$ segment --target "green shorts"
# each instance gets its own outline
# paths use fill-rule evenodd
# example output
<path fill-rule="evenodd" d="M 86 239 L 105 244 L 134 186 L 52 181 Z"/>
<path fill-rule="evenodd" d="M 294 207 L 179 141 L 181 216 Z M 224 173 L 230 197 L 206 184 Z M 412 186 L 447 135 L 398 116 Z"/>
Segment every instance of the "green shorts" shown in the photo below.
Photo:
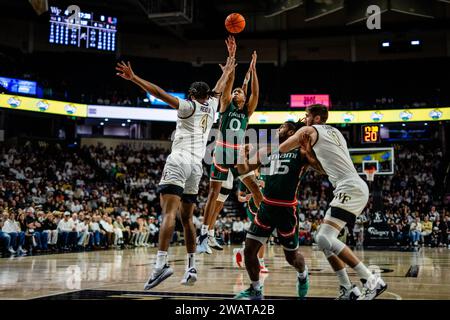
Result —
<path fill-rule="evenodd" d="M 211 166 L 210 171 L 210 180 L 222 181 L 226 181 L 228 178 L 228 173 L 231 169 L 231 172 L 234 178 L 236 178 L 239 176 L 237 168 L 233 167 L 228 167 L 224 165 L 221 165 L 213 163 Z"/>
<path fill-rule="evenodd" d="M 248 219 L 252 222 L 254 222 L 254 219 L 257 213 L 258 213 L 258 209 L 254 203 L 253 198 L 252 198 L 247 202 L 247 206 L 246 211 Z"/>
<path fill-rule="evenodd" d="M 293 206 L 275 206 L 262 202 L 259 210 L 254 220 L 249 228 L 247 236 L 248 238 L 256 240 L 265 244 L 267 237 L 268 239 L 276 228 L 279 241 L 285 250 L 293 251 L 297 249 L 299 244 L 299 239 L 298 232 L 299 234 L 297 205 Z"/>

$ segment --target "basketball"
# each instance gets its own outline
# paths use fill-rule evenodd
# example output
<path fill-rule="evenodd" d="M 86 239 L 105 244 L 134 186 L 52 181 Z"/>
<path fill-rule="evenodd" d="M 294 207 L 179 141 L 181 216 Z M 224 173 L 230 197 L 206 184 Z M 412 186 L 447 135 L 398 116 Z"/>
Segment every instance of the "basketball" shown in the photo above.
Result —
<path fill-rule="evenodd" d="M 225 21 L 225 26 L 228 31 L 229 32 L 235 34 L 242 32 L 244 29 L 246 24 L 245 19 L 241 14 L 237 13 L 233 13 L 229 15 L 228 15 Z"/>

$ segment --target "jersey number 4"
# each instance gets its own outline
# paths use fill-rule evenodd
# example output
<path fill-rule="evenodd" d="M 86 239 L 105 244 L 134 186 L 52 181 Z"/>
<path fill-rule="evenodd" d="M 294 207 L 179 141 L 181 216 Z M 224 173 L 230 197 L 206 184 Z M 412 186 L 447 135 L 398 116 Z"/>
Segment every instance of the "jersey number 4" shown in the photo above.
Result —
<path fill-rule="evenodd" d="M 201 119 L 199 124 L 203 131 L 203 133 L 205 133 L 208 127 L 208 116 L 206 113 Z"/>

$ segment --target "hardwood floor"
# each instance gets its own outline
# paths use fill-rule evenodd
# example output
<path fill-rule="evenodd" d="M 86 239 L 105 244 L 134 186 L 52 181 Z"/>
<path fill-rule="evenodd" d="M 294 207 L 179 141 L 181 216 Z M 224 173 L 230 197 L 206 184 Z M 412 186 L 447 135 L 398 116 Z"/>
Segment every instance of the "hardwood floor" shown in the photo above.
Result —
<path fill-rule="evenodd" d="M 32 299 L 36 298 L 57 299 L 155 299 L 165 298 L 178 299 L 232 298 L 234 294 L 248 286 L 249 281 L 245 270 L 236 268 L 233 264 L 232 255 L 232 247 L 226 247 L 223 252 L 214 251 L 213 255 L 197 255 L 197 264 L 199 275 L 198 282 L 192 287 L 186 287 L 179 284 L 186 264 L 184 247 L 176 246 L 170 250 L 170 263 L 174 268 L 175 274 L 150 292 L 143 291 L 143 286 L 148 277 L 155 258 L 156 248 L 101 251 L 0 259 L 0 299 Z M 379 299 L 450 299 L 450 250 L 445 248 L 424 248 L 416 252 L 384 251 L 357 251 L 358 256 L 368 265 L 381 270 L 383 278 L 389 287 Z M 264 276 L 265 297 L 295 297 L 296 273 L 284 260 L 283 252 L 279 246 L 270 246 L 266 252 L 266 264 L 271 272 Z M 301 247 L 310 271 L 311 283 L 308 299 L 335 298 L 338 287 L 337 281 L 322 252 L 316 251 L 311 247 Z M 352 280 L 357 281 L 354 271 L 348 270 Z"/>

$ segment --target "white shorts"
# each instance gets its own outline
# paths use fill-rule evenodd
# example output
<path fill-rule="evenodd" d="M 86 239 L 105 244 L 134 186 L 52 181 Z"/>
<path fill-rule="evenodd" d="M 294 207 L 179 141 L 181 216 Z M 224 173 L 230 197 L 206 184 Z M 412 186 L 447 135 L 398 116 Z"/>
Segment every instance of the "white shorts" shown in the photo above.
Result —
<path fill-rule="evenodd" d="M 195 195 L 198 194 L 199 185 L 203 172 L 202 162 L 195 159 L 188 153 L 176 152 L 172 152 L 167 158 L 159 185 L 175 185 L 184 189 L 183 194 L 191 194 Z"/>
<path fill-rule="evenodd" d="M 336 188 L 333 193 L 334 197 L 330 204 L 330 207 L 340 208 L 351 214 L 355 215 L 355 218 L 359 216 L 366 206 L 368 201 L 369 195 L 369 190 L 366 182 L 358 176 L 339 182 Z M 335 219 L 331 215 L 330 210 L 329 209 L 324 217 L 332 221 Z"/>

